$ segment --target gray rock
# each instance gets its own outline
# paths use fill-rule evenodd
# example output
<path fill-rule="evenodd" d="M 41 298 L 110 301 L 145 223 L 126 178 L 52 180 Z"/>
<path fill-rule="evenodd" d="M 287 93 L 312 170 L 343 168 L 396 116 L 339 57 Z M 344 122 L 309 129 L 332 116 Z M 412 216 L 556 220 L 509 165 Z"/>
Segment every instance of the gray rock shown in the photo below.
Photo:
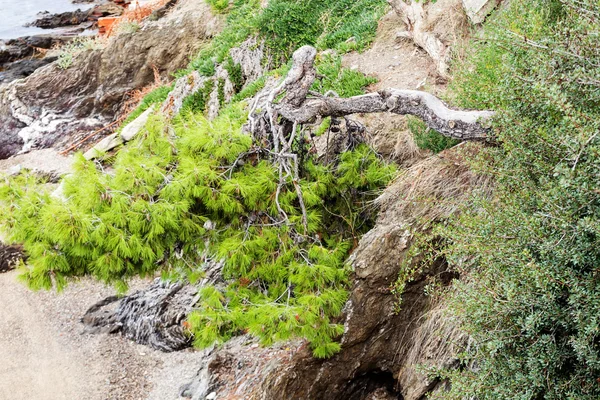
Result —
<path fill-rule="evenodd" d="M 77 139 L 109 124 L 120 110 L 127 96 L 132 90 L 144 87 L 154 82 L 154 66 L 164 78 L 188 64 L 189 56 L 220 30 L 222 21 L 211 14 L 210 5 L 194 0 L 180 0 L 163 18 L 156 21 L 147 21 L 138 32 L 131 34 L 124 33 L 110 39 L 105 48 L 83 51 L 77 54 L 70 68 L 62 70 L 54 63 L 38 69 L 31 76 L 0 86 L 0 160 L 20 152 L 36 148 L 67 148 Z"/>
<path fill-rule="evenodd" d="M 52 149 L 43 149 L 41 150 L 35 150 L 29 153 L 17 155 L 5 160 L 0 160 L 0 172 L 6 172 L 10 175 L 15 175 L 24 170 L 29 170 L 39 175 L 54 178 L 50 181 L 56 181 L 58 177 L 63 176 L 71 172 L 73 162 L 73 158 L 64 156 Z"/>

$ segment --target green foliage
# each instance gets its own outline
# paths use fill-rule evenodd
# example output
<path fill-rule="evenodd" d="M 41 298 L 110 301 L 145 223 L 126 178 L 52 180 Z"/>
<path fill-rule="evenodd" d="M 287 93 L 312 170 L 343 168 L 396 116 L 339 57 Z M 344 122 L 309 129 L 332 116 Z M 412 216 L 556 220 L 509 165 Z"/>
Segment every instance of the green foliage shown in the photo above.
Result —
<path fill-rule="evenodd" d="M 286 59 L 294 50 L 303 45 L 312 45 L 320 49 L 335 49 L 345 51 L 364 48 L 374 38 L 378 21 L 386 9 L 387 3 L 381 0 L 337 0 L 333 1 L 313 0 L 272 0 L 258 18 L 257 26 L 261 36 L 266 39 L 268 47 L 274 56 Z"/>
<path fill-rule="evenodd" d="M 150 118 L 142 133 L 110 160 L 111 174 L 100 171 L 95 163 L 78 156 L 73 174 L 63 180 L 63 198 L 52 197 L 37 177 L 26 174 L 8 179 L 0 188 L 0 227 L 11 241 L 22 243 L 30 258 L 22 270 L 22 278 L 34 289 L 62 288 L 70 280 L 87 274 L 126 291 L 128 279 L 134 276 L 153 276 L 160 271 L 164 277 L 198 282 L 207 264 L 221 261 L 224 283 L 202 287 L 197 308 L 188 319 L 197 346 L 207 346 L 241 333 L 250 333 L 266 344 L 297 337 L 308 339 L 316 357 L 328 357 L 341 349 L 336 340 L 343 332 L 339 317 L 347 298 L 349 270 L 344 263 L 352 247 L 374 222 L 373 198 L 395 176 L 395 169 L 365 145 L 356 146 L 324 166 L 311 157 L 309 140 L 298 138 L 293 147 L 301 157 L 299 185 L 307 212 L 307 231 L 302 224 L 302 212 L 294 183 L 290 182 L 281 186 L 276 162 L 241 131 L 247 115 L 242 102 L 263 88 L 268 77 L 285 75 L 289 54 L 302 44 L 314 44 L 321 50 L 329 47 L 344 51 L 363 48 L 374 36 L 378 20 L 385 10 L 385 0 L 333 1 L 275 0 L 263 9 L 258 0 L 209 0 L 209 4 L 219 12 L 227 11 L 227 25 L 191 64 L 191 68 L 211 77 L 218 63 L 227 70 L 238 94 L 213 122 L 203 116 L 211 92 L 216 88 L 223 105 L 225 81 L 211 81 L 184 102 L 183 111 L 169 124 L 156 115 Z M 332 91 L 343 97 L 360 94 L 374 79 L 343 68 L 339 55 L 327 55 L 316 60 L 320 78 L 313 89 L 324 93 Z M 244 82 L 241 67 L 230 58 L 229 50 L 254 35 L 266 41 L 267 51 L 281 67 L 250 83 Z M 154 104 L 164 101 L 173 87 L 165 86 L 150 92 L 123 125 L 131 121 Z M 288 218 L 281 217 L 276 199 Z"/>
<path fill-rule="evenodd" d="M 205 112 L 212 92 L 214 89 L 214 84 L 212 80 L 205 80 L 203 87 L 198 90 L 193 94 L 185 98 L 182 107 L 182 109 L 188 112 Z"/>
<path fill-rule="evenodd" d="M 224 67 L 227 71 L 230 79 L 234 86 L 234 91 L 239 92 L 244 84 L 243 73 L 241 65 L 235 63 L 230 55 L 226 60 Z"/>
<path fill-rule="evenodd" d="M 320 136 L 329 131 L 331 124 L 332 121 L 331 117 L 326 117 L 321 123 L 314 131 L 313 134 L 316 136 Z"/>
<path fill-rule="evenodd" d="M 436 131 L 429 128 L 427 126 L 422 120 L 415 117 L 409 116 L 407 120 L 408 127 L 413 135 L 415 142 L 420 149 L 430 150 L 436 154 L 444 150 L 454 146 L 460 142 L 460 141 L 445 136 Z"/>
<path fill-rule="evenodd" d="M 218 12 L 222 12 L 226 11 L 229 6 L 229 0 L 207 0 L 208 4 L 211 6 L 214 11 Z"/>
<path fill-rule="evenodd" d="M 342 61 L 340 56 L 329 54 L 318 57 L 315 63 L 317 72 L 321 77 L 313 86 L 313 90 L 318 91 L 324 94 L 331 91 L 340 97 L 350 97 L 362 94 L 364 93 L 364 88 L 369 85 L 377 82 L 376 78 L 366 76 L 361 72 L 342 67 Z"/>
<path fill-rule="evenodd" d="M 117 34 L 133 34 L 137 32 L 141 29 L 141 27 L 138 21 L 122 21 L 116 25 L 117 30 Z"/>
<path fill-rule="evenodd" d="M 254 334 L 265 344 L 300 336 L 310 342 L 317 357 L 330 356 L 340 348 L 335 339 L 344 331 L 337 319 L 347 298 L 348 272 L 345 261 L 351 247 L 373 223 L 373 212 L 367 205 L 396 172 L 364 144 L 342 155 L 336 163 L 321 165 L 307 158 L 301 168 L 302 178 L 299 182 L 308 214 L 308 232 L 303 232 L 297 192 L 291 182 L 280 189 L 279 202 L 289 219 L 282 220 L 275 202 L 279 177 L 276 166 L 269 158 L 263 159 L 249 136 L 240 130 L 247 116 L 243 104 L 237 103 L 222 110 L 218 118 L 208 122 L 201 112 L 183 112 L 169 127 L 157 115 L 151 118 L 140 136 L 123 148 L 116 157 L 111 174 L 101 173 L 94 163 L 78 157 L 74 174 L 64 180 L 64 200 L 52 197 L 29 175 L 16 177 L 0 188 L 0 224 L 12 240 L 23 243 L 30 258 L 22 276 L 32 288 L 50 288 L 55 282 L 60 288 L 71 278 L 90 275 L 124 289 L 129 277 L 152 275 L 159 271 L 168 276 L 198 281 L 207 262 L 222 260 L 225 285 L 203 287 L 198 307 L 189 320 L 197 345 L 206 346 L 243 332 Z"/>
<path fill-rule="evenodd" d="M 374 39 L 379 18 L 384 14 L 387 4 L 385 0 L 273 0 L 263 9 L 258 0 L 235 0 L 229 10 L 226 26 L 221 33 L 214 38 L 210 45 L 203 49 L 190 65 L 190 69 L 194 69 L 206 76 L 212 76 L 215 71 L 215 63 L 222 63 L 228 59 L 230 50 L 253 35 L 265 40 L 268 53 L 272 56 L 276 68 L 285 63 L 294 50 L 308 44 L 316 46 L 319 50 L 336 49 L 342 51 L 361 50 Z"/>
<path fill-rule="evenodd" d="M 473 212 L 464 214 L 439 233 L 451 242 L 445 254 L 464 276 L 450 299 L 452 309 L 474 341 L 463 357 L 463 365 L 476 367 L 441 373 L 452 380 L 452 392 L 442 397 L 460 399 L 600 399 L 600 282 L 597 277 L 600 260 L 600 134 L 600 57 L 597 33 L 600 29 L 600 5 L 596 0 L 566 1 L 519 0 L 511 2 L 486 30 L 486 40 L 476 42 L 452 86 L 458 99 L 467 107 L 499 109 L 495 123 L 499 147 L 486 149 L 476 167 L 496 178 L 498 191 L 492 200 L 473 198 Z"/>
<path fill-rule="evenodd" d="M 57 63 L 58 68 L 65 70 L 69 68 L 73 63 L 75 58 L 78 54 L 86 51 L 100 49 L 104 45 L 96 37 L 78 37 L 62 46 L 59 53 Z"/>
<path fill-rule="evenodd" d="M 182 76 L 191 70 L 197 70 L 205 76 L 212 76 L 215 71 L 215 64 L 223 63 L 229 56 L 229 50 L 240 44 L 256 32 L 255 18 L 261 8 L 259 0 L 235 0 L 228 14 L 226 25 L 220 33 L 214 37 L 210 44 L 201 50 L 199 54 L 190 64 L 189 70 L 180 71 L 178 75 Z"/>

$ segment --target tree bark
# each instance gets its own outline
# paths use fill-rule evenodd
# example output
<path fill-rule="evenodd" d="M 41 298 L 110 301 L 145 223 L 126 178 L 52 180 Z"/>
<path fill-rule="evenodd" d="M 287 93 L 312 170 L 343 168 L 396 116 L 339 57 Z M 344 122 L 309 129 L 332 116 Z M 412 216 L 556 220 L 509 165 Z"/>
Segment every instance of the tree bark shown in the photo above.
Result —
<path fill-rule="evenodd" d="M 11 270 L 15 268 L 20 262 L 22 260 L 26 259 L 21 246 L 12 246 L 6 245 L 0 242 L 0 273 L 6 272 Z"/>
<path fill-rule="evenodd" d="M 482 141 L 491 139 L 490 130 L 486 123 L 495 113 L 491 111 L 468 111 L 451 109 L 435 96 L 425 92 L 390 88 L 374 93 L 348 98 L 328 97 L 308 91 L 316 78 L 314 63 L 317 50 L 307 45 L 295 51 L 292 67 L 287 77 L 282 83 L 269 97 L 266 109 L 272 111 L 275 117 L 281 117 L 295 124 L 309 123 L 325 117 L 340 117 L 353 114 L 389 112 L 401 115 L 413 115 L 423 120 L 429 128 L 433 129 L 448 137 L 463 140 L 475 140 Z M 274 103 L 274 98 L 285 90 L 286 96 L 278 103 Z M 277 119 L 270 115 L 271 121 Z M 257 118 L 251 115 L 251 120 Z"/>

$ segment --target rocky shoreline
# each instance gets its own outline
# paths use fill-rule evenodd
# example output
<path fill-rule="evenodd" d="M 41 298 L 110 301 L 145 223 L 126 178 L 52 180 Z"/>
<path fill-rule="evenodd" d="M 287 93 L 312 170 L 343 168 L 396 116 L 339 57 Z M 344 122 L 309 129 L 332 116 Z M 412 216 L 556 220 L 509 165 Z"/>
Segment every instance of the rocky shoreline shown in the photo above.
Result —
<path fill-rule="evenodd" d="M 51 51 L 87 32 L 93 34 L 97 28 L 98 18 L 121 15 L 130 1 L 100 1 L 74 0 L 73 3 L 89 3 L 90 8 L 58 13 L 50 13 L 46 11 L 39 12 L 39 18 L 26 25 L 54 31 L 49 33 L 15 38 L 0 42 L 0 85 L 29 76 L 36 70 L 56 60 L 56 52 Z"/>

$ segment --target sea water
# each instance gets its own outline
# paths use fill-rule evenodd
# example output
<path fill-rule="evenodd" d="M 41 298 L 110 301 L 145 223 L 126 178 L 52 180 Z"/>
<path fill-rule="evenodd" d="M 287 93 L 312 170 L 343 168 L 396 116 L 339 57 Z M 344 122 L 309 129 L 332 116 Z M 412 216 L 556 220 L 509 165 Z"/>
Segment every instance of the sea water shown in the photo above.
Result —
<path fill-rule="evenodd" d="M 74 4 L 69 0 L 0 0 L 0 40 L 5 40 L 25 36 L 48 33 L 53 31 L 34 27 L 25 27 L 25 25 L 34 21 L 39 17 L 39 13 L 45 11 L 52 13 L 56 13 L 68 11 L 73 11 L 79 8 L 83 10 L 89 8 L 90 4 Z"/>

